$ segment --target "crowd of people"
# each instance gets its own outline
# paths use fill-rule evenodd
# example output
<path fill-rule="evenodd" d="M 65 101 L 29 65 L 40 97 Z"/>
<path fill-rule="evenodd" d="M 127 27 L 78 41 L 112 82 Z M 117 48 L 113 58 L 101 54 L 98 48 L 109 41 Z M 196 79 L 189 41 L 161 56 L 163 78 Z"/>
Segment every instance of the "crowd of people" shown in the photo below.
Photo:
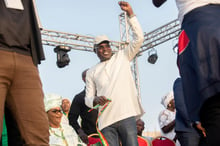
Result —
<path fill-rule="evenodd" d="M 138 96 L 130 65 L 130 63 L 137 54 L 144 40 L 143 32 L 138 20 L 130 4 L 124 1 L 119 1 L 118 4 L 122 11 L 126 12 L 132 35 L 131 40 L 126 47 L 113 53 L 111 48 L 110 39 L 104 35 L 97 36 L 94 40 L 94 50 L 100 62 L 94 66 L 82 72 L 82 79 L 85 84 L 84 90 L 75 96 L 71 104 L 69 98 L 64 98 L 60 95 L 43 93 L 42 86 L 37 66 L 45 59 L 43 51 L 38 18 L 34 0 L 5 0 L 0 2 L 0 58 L 1 62 L 0 67 L 0 131 L 2 140 L 0 144 L 12 146 L 30 145 L 41 146 L 84 146 L 88 145 L 119 146 L 145 146 L 152 145 L 153 137 L 146 137 L 142 134 L 145 127 L 145 124 L 141 117 L 145 113 Z M 220 21 L 220 0 L 175 0 L 179 11 L 179 19 L 181 23 L 181 32 L 179 36 L 177 62 L 180 75 L 173 83 L 173 90 L 171 91 L 162 98 L 161 103 L 165 108 L 158 116 L 158 122 L 161 129 L 162 136 L 174 142 L 178 146 L 218 146 L 220 140 L 218 133 L 220 130 L 220 92 Z M 167 0 L 151 0 L 156 7 L 160 7 Z M 4 140 L 6 134 L 9 142 Z M 99 135 L 95 138 L 90 135 Z"/>

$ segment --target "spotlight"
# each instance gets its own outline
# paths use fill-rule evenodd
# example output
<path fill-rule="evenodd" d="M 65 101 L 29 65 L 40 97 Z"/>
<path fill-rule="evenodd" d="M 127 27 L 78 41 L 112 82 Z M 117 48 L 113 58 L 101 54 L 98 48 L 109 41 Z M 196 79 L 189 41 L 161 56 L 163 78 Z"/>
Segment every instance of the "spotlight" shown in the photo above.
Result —
<path fill-rule="evenodd" d="M 69 64 L 70 60 L 68 55 L 67 52 L 70 51 L 71 48 L 67 46 L 63 46 L 59 45 L 61 46 L 56 46 L 56 48 L 54 48 L 54 52 L 58 53 L 57 54 L 57 62 L 56 62 L 58 67 L 61 68 L 62 68 Z"/>
<path fill-rule="evenodd" d="M 156 62 L 158 57 L 157 52 L 153 47 L 152 49 L 148 51 L 148 62 L 152 64 L 156 64 L 154 63 Z"/>

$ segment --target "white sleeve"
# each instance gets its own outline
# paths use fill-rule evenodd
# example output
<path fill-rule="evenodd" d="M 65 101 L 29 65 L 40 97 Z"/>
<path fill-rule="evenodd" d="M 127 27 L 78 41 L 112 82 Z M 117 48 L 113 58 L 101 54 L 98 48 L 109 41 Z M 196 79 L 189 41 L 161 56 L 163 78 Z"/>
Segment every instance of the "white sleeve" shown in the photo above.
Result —
<path fill-rule="evenodd" d="M 167 124 L 168 116 L 166 112 L 167 111 L 162 111 L 159 116 L 159 124 L 160 128 L 164 128 L 162 127 L 169 125 Z"/>
<path fill-rule="evenodd" d="M 86 74 L 86 90 L 85 103 L 88 107 L 92 108 L 93 106 L 93 101 L 96 94 L 96 89 L 95 84 L 93 78 L 93 74 L 89 69 Z"/>
<path fill-rule="evenodd" d="M 133 58 L 134 58 L 139 51 L 139 50 L 143 43 L 144 39 L 144 37 L 142 29 L 140 25 L 136 16 L 133 17 L 128 19 L 128 22 L 131 28 L 132 34 L 132 39 L 129 43 L 128 47 L 124 50 L 130 62 Z"/>

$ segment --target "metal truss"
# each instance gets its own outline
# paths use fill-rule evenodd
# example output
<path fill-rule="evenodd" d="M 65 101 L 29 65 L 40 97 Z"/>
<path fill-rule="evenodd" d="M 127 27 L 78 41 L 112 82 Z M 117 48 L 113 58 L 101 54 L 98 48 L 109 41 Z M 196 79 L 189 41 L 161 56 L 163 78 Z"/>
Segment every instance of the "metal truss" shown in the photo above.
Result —
<path fill-rule="evenodd" d="M 55 47 L 60 45 L 67 46 L 72 49 L 76 50 L 93 52 L 93 47 L 94 37 L 82 35 L 76 34 L 67 33 L 63 32 L 58 32 L 58 31 L 42 29 L 41 33 L 42 37 L 42 41 L 43 45 L 53 46 Z M 116 51 L 122 47 L 125 43 L 121 42 L 114 41 L 110 41 L 112 46 L 113 46 L 113 51 Z"/>
<path fill-rule="evenodd" d="M 137 59 L 140 53 L 152 48 L 178 36 L 180 31 L 180 25 L 178 20 L 176 19 L 148 33 L 144 33 L 144 41 L 139 53 L 133 60 L 131 64 L 131 70 L 132 70 L 135 82 L 138 92 L 138 96 L 141 100 L 140 95 L 140 89 L 139 76 Z M 93 52 L 94 41 L 94 37 L 76 34 L 67 33 L 63 32 L 58 32 L 58 31 L 42 29 L 41 33 L 42 35 L 42 41 L 43 45 L 53 46 L 55 47 L 61 45 L 67 46 L 71 49 L 83 51 Z M 122 49 L 128 45 L 131 35 L 130 27 L 129 26 L 126 20 L 127 20 L 127 15 L 124 13 L 119 14 L 120 32 L 121 42 L 114 41 L 110 41 L 113 51 L 117 51 L 120 49 Z"/>
<path fill-rule="evenodd" d="M 129 25 L 128 26 L 127 17 L 126 13 L 122 13 L 119 15 L 120 31 L 121 42 L 125 42 L 126 45 L 128 45 L 131 37 L 132 36 L 131 32 L 130 28 L 131 29 Z M 135 82 L 136 86 L 139 99 L 141 99 L 140 92 L 141 94 L 140 87 L 139 73 L 138 69 L 137 56 L 135 56 L 135 57 L 131 63 L 131 68 Z"/>
<path fill-rule="evenodd" d="M 72 49 L 84 51 L 88 51 L 93 52 L 93 45 L 94 37 L 84 35 L 74 34 L 62 32 L 51 30 L 42 29 L 41 33 L 42 35 L 42 41 L 43 45 L 54 46 L 63 45 L 68 46 Z M 148 33 L 145 32 L 144 37 L 144 42 L 141 48 L 139 53 L 141 53 L 147 50 L 163 43 L 171 39 L 175 38 L 179 35 L 180 29 L 179 21 L 176 19 L 167 24 L 156 29 Z M 130 35 L 128 25 L 126 20 L 125 22 L 126 17 L 127 16 L 123 13 L 119 15 L 120 26 L 121 38 L 121 42 L 113 41 L 111 41 L 111 45 L 113 46 L 115 51 L 122 48 L 128 44 Z"/>
<path fill-rule="evenodd" d="M 180 22 L 176 19 L 152 31 L 148 33 L 145 33 L 144 38 L 145 39 L 143 44 L 139 53 L 143 52 L 147 50 L 163 43 L 171 39 L 178 37 L 178 36 L 180 32 Z"/>

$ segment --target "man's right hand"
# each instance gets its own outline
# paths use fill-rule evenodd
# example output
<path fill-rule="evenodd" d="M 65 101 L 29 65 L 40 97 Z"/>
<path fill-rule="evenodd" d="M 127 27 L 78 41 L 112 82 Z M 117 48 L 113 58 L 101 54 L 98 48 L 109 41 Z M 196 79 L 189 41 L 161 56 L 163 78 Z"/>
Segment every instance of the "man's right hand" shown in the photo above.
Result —
<path fill-rule="evenodd" d="M 206 137 L 206 131 L 204 127 L 202 126 L 201 122 L 197 121 L 198 122 L 194 123 L 195 128 L 197 129 L 200 134 L 204 137 Z"/>
<path fill-rule="evenodd" d="M 88 135 L 81 129 L 78 130 L 78 135 L 83 142 L 87 144 L 88 144 L 89 140 L 88 142 Z"/>
<path fill-rule="evenodd" d="M 128 2 L 123 1 L 119 1 L 118 3 L 121 8 L 121 10 L 125 11 L 129 17 L 133 15 L 134 15 L 134 13 L 132 9 L 132 8 Z"/>
<path fill-rule="evenodd" d="M 94 98 L 93 105 L 94 106 L 98 104 L 102 106 L 109 101 L 105 96 L 97 96 Z"/>

